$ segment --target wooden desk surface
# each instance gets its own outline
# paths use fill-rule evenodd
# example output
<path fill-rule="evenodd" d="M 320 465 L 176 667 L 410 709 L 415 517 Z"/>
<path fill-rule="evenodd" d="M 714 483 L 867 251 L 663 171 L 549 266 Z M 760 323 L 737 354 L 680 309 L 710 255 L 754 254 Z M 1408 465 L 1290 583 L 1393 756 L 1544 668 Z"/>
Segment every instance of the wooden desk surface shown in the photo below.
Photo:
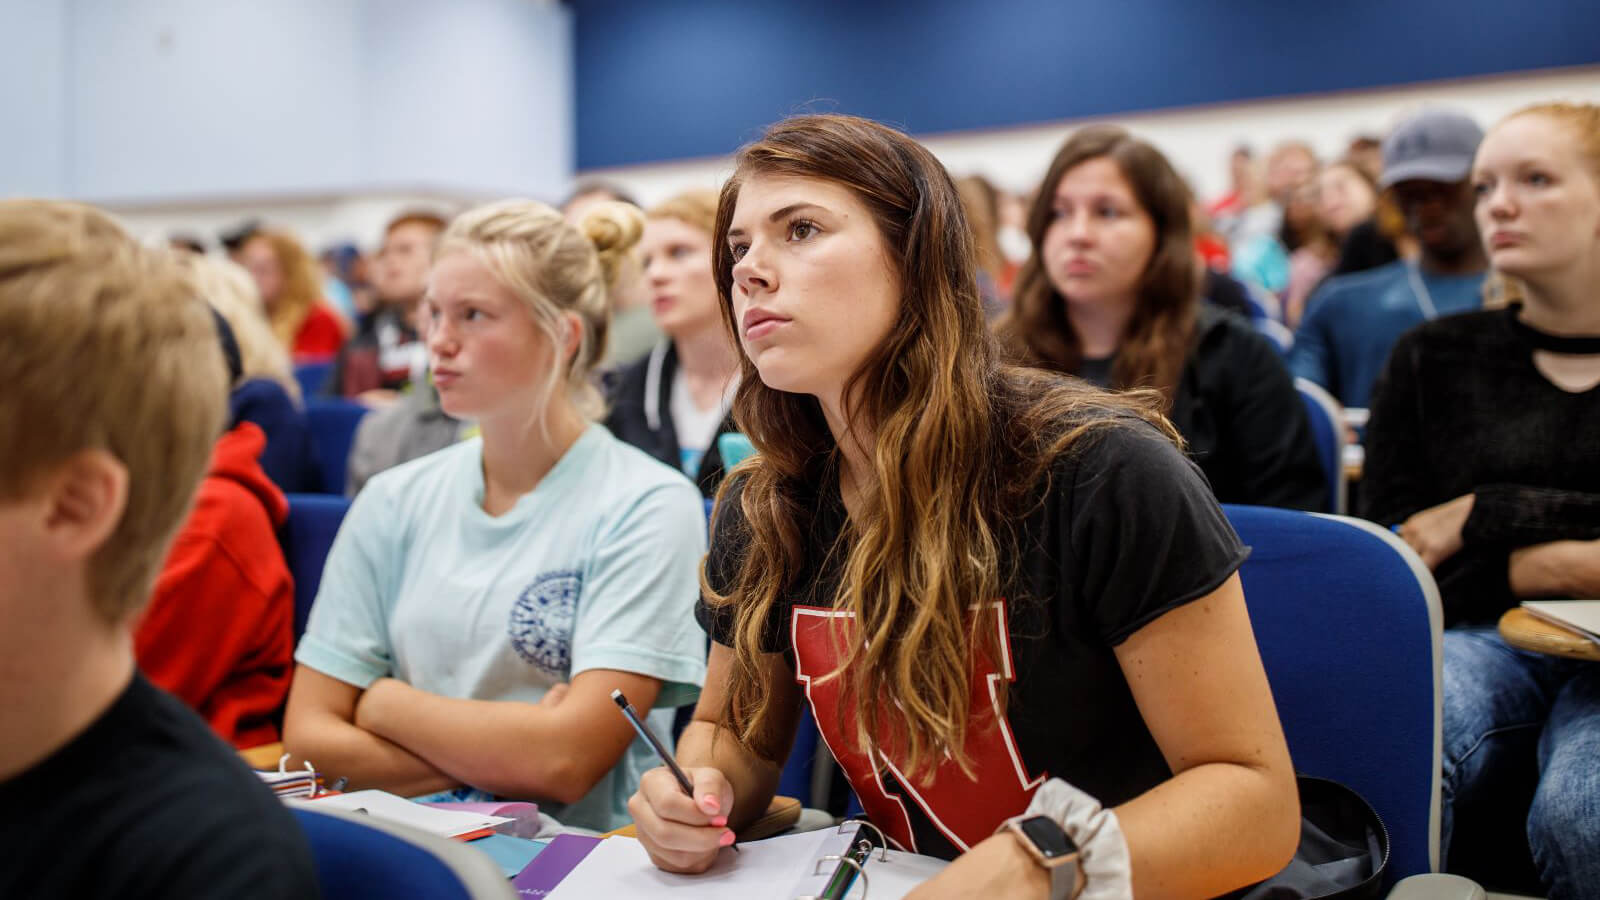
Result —
<path fill-rule="evenodd" d="M 1569 629 L 1538 617 L 1519 606 L 1506 612 L 1498 622 L 1499 633 L 1508 644 L 1521 649 L 1551 655 L 1600 662 L 1600 645 Z"/>
<path fill-rule="evenodd" d="M 275 771 L 283 751 L 283 744 L 279 742 L 246 749 L 238 750 L 239 755 L 254 769 Z"/>

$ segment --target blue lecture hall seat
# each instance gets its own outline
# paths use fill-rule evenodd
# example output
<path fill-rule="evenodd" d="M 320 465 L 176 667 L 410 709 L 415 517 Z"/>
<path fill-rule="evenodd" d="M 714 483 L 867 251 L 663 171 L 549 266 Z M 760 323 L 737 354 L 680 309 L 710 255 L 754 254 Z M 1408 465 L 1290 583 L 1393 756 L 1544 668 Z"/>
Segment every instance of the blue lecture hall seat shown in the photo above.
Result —
<path fill-rule="evenodd" d="M 1280 322 L 1269 318 L 1253 319 L 1252 324 L 1257 332 L 1263 335 L 1274 347 L 1282 358 L 1286 358 L 1293 344 L 1293 332 Z"/>
<path fill-rule="evenodd" d="M 516 897 L 503 871 L 485 854 L 460 843 L 377 819 L 295 804 L 290 806 L 308 839 L 323 897 L 344 900 L 481 900 Z"/>
<path fill-rule="evenodd" d="M 324 492 L 343 495 L 347 478 L 349 457 L 357 427 L 370 408 L 352 401 L 341 399 L 312 399 L 306 402 L 305 409 Z"/>
<path fill-rule="evenodd" d="M 1320 386 L 1306 378 L 1295 378 L 1295 385 L 1310 421 L 1319 460 L 1323 467 L 1327 479 L 1331 509 L 1325 511 L 1343 515 L 1347 514 L 1348 486 L 1343 464 L 1344 449 L 1348 441 L 1341 405 Z"/>
<path fill-rule="evenodd" d="M 289 516 L 279 534 L 288 567 L 294 580 L 294 609 L 293 631 L 296 644 L 304 631 L 308 615 L 318 590 L 326 558 L 351 501 L 341 496 L 314 494 L 289 494 Z"/>
<path fill-rule="evenodd" d="M 315 362 L 304 362 L 294 365 L 293 370 L 294 375 L 300 386 L 303 398 L 309 400 L 320 395 L 329 379 L 334 365 L 333 361 L 331 359 Z"/>
<path fill-rule="evenodd" d="M 1240 571 L 1252 624 L 1297 772 L 1338 781 L 1361 793 L 1385 823 L 1391 841 L 1388 880 L 1437 871 L 1439 858 L 1440 762 L 1441 605 L 1434 581 L 1419 559 L 1389 531 L 1357 519 L 1230 504 L 1223 508 L 1242 540 L 1253 549 Z"/>

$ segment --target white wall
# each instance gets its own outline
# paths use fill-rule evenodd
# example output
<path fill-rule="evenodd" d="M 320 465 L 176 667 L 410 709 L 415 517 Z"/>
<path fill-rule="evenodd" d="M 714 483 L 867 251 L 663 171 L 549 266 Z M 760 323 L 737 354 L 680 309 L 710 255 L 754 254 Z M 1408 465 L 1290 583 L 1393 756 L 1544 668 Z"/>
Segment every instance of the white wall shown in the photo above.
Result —
<path fill-rule="evenodd" d="M 70 155 L 74 195 L 101 203 L 287 191 L 333 191 L 348 188 L 360 175 L 364 152 L 356 111 L 362 95 L 360 5 L 352 0 L 275 0 L 265 3 L 194 0 L 71 0 L 70 113 L 75 132 Z"/>
<path fill-rule="evenodd" d="M 293 207 L 350 197 L 418 193 L 466 198 L 512 194 L 555 195 L 565 189 L 573 166 L 572 12 L 554 0 L 104 0 L 0 0 L 0 123 L 0 193 L 68 196 L 116 208 L 252 206 L 263 196 Z"/>
<path fill-rule="evenodd" d="M 1262 154 L 1278 142 L 1290 138 L 1306 139 L 1324 157 L 1337 156 L 1354 135 L 1383 133 L 1394 120 L 1426 104 L 1449 105 L 1473 115 L 1486 127 L 1511 111 L 1534 102 L 1563 99 L 1600 103 L 1600 67 L 1582 68 L 1313 97 L 1305 97 L 1113 117 L 1106 120 L 1125 125 L 1158 146 L 1195 185 L 1203 198 L 1226 190 L 1227 157 L 1238 143 L 1248 142 Z M 1032 188 L 1067 135 L 1086 120 L 986 132 L 925 135 L 920 138 L 955 175 L 982 174 L 1004 189 L 1021 192 Z M 727 157 L 663 164 L 588 171 L 579 175 L 602 177 L 631 189 L 645 206 L 690 187 L 717 187 L 732 169 Z"/>
<path fill-rule="evenodd" d="M 470 3 L 429 0 L 378 0 L 367 5 L 362 35 L 367 51 L 365 81 L 383 88 L 369 91 L 367 105 L 359 110 L 370 147 L 367 180 L 380 184 L 440 185 L 480 195 L 560 191 L 572 172 L 575 158 L 570 9 L 522 0 L 474 0 Z"/>
<path fill-rule="evenodd" d="M 227 202 L 187 204 L 116 205 L 108 208 L 137 239 L 157 244 L 178 231 L 198 237 L 214 249 L 218 247 L 218 232 L 237 226 L 246 218 L 257 218 L 298 235 L 314 253 L 332 243 L 352 242 L 367 250 L 375 250 L 381 241 L 383 228 L 401 210 L 424 209 L 449 217 L 470 205 L 470 197 L 414 192 L 393 192 L 331 197 L 264 198 L 256 202 Z"/>
<path fill-rule="evenodd" d="M 54 196 L 69 191 L 66 162 L 66 84 L 64 77 L 68 29 L 65 0 L 0 0 L 0 123 L 4 123 L 4 134 L 0 138 L 0 196 L 13 195 Z"/>

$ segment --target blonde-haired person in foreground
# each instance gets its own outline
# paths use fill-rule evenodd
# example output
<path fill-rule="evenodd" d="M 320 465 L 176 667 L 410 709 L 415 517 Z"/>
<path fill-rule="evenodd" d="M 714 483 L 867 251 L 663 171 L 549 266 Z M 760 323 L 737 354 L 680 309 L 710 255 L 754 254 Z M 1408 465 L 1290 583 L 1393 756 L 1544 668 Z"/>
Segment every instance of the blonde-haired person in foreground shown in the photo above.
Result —
<path fill-rule="evenodd" d="M 238 349 L 239 371 L 229 391 L 229 428 L 241 422 L 253 422 L 264 433 L 265 443 L 258 457 L 262 470 L 280 490 L 286 493 L 318 492 L 323 488 L 299 386 L 292 373 L 289 354 L 275 338 L 254 281 L 242 267 L 225 259 L 184 254 L 180 259 L 188 268 L 197 289 L 229 326 Z"/>
<path fill-rule="evenodd" d="M 224 421 L 226 378 L 213 319 L 167 251 L 142 249 L 103 213 L 76 204 L 0 200 L 0 439 L 0 744 L 0 897 L 315 897 L 317 886 L 305 837 L 285 809 L 193 713 L 135 672 L 132 629 Z"/>
<path fill-rule="evenodd" d="M 704 643 L 691 614 L 698 595 L 697 564 L 705 548 L 701 497 L 680 474 L 619 441 L 594 421 L 603 408 L 588 375 L 605 341 L 609 285 L 619 262 L 637 240 L 644 222 L 632 206 L 601 204 L 574 227 L 541 203 L 511 201 L 482 206 L 457 218 L 440 238 L 420 316 L 435 381 L 446 413 L 479 422 L 482 435 L 377 475 L 357 497 L 333 546 L 298 658 L 285 724 L 285 745 L 297 758 L 349 778 L 353 787 L 376 787 L 411 796 L 532 799 L 564 824 L 605 831 L 626 821 L 626 799 L 653 758 L 608 697 L 618 687 L 665 732 L 675 707 L 693 701 L 704 678 Z"/>
<path fill-rule="evenodd" d="M 1363 492 L 1365 516 L 1397 530 L 1435 573 L 1444 607 L 1442 732 L 1444 769 L 1441 841 L 1445 866 L 1501 889 L 1533 894 L 1533 886 L 1504 883 L 1509 861 L 1532 858 L 1541 881 L 1538 891 L 1554 900 L 1594 896 L 1600 881 L 1600 770 L 1600 666 L 1513 649 L 1495 628 L 1502 614 L 1530 597 L 1600 597 L 1600 196 L 1600 105 L 1557 103 L 1524 108 L 1493 127 L 1478 148 L 1471 173 L 1477 227 L 1505 307 L 1437 319 L 1412 330 L 1397 342 L 1374 392 Z"/>

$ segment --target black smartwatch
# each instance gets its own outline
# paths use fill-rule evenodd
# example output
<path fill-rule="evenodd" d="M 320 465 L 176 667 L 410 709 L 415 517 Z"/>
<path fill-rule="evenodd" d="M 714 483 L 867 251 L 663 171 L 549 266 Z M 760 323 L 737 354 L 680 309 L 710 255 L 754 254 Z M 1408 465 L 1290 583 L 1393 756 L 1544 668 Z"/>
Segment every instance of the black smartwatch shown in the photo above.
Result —
<path fill-rule="evenodd" d="M 1072 900 L 1083 890 L 1084 881 L 1078 847 L 1056 820 L 1044 815 L 1012 817 L 1003 823 L 1001 829 L 1012 833 L 1037 864 L 1045 868 L 1051 877 L 1050 900 Z"/>

